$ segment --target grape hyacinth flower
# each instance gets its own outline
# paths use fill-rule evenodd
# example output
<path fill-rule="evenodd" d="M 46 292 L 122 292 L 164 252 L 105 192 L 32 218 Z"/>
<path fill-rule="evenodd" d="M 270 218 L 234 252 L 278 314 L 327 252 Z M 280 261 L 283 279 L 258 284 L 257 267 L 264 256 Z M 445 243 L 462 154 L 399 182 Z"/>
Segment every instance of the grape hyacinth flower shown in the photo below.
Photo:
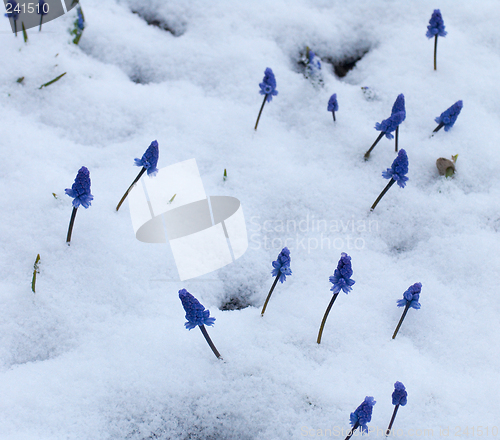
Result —
<path fill-rule="evenodd" d="M 290 256 L 290 252 L 288 248 L 284 247 L 278 256 L 277 260 L 272 262 L 273 269 L 271 273 L 275 278 L 271 288 L 265 301 L 263 308 L 261 312 L 261 316 L 265 315 L 264 314 L 273 291 L 279 279 L 282 284 L 286 280 L 286 276 L 292 275 L 292 272 L 290 268 L 290 264 L 291 260 Z"/>
<path fill-rule="evenodd" d="M 154 139 L 143 155 L 141 159 L 135 158 L 134 160 L 136 166 L 142 166 L 142 168 L 138 175 L 132 183 L 119 202 L 115 210 L 118 211 L 120 207 L 134 186 L 139 180 L 146 171 L 147 171 L 148 176 L 153 177 L 158 173 L 157 165 L 159 154 L 158 142 Z"/>
<path fill-rule="evenodd" d="M 264 95 L 264 99 L 258 115 L 258 117 L 255 126 L 256 131 L 259 122 L 262 111 L 266 102 L 272 102 L 272 96 L 277 96 L 278 92 L 276 89 L 276 80 L 273 72 L 271 68 L 266 68 L 264 73 L 265 73 L 263 80 L 259 85 L 260 89 L 260 94 Z"/>
<path fill-rule="evenodd" d="M 350 415 L 350 423 L 352 427 L 348 435 L 345 440 L 349 440 L 352 436 L 355 430 L 359 427 L 361 427 L 361 432 L 368 432 L 367 423 L 371 421 L 373 407 L 376 402 L 373 397 L 367 396 L 360 406 L 352 413 Z"/>
<path fill-rule="evenodd" d="M 435 9 L 433 13 L 429 22 L 427 29 L 426 35 L 429 39 L 433 37 L 435 38 L 434 51 L 434 70 L 437 70 L 437 46 L 438 36 L 445 37 L 447 34 L 441 13 L 439 9 Z"/>
<path fill-rule="evenodd" d="M 370 211 L 373 211 L 379 202 L 392 185 L 397 182 L 400 187 L 403 188 L 405 187 L 406 183 L 409 179 L 405 176 L 408 172 L 408 158 L 405 150 L 401 149 L 398 153 L 398 155 L 394 161 L 393 160 L 392 166 L 382 173 L 383 178 L 390 179 L 390 181 L 378 197 L 370 209 Z"/>
<path fill-rule="evenodd" d="M 8 0 L 6 4 L 5 3 L 6 10 L 9 12 L 5 13 L 5 17 L 10 18 L 8 19 L 12 18 L 14 23 L 15 36 L 17 37 L 17 21 L 19 17 L 20 10 L 19 6 L 15 0 Z"/>
<path fill-rule="evenodd" d="M 392 404 L 395 405 L 394 411 L 392 416 L 388 427 L 386 431 L 386 437 L 390 434 L 399 406 L 405 406 L 407 402 L 407 393 L 404 386 L 401 382 L 397 381 L 394 385 L 395 388 L 392 394 Z"/>
<path fill-rule="evenodd" d="M 354 285 L 355 281 L 351 279 L 353 273 L 350 256 L 343 252 L 342 251 L 341 257 L 338 263 L 337 269 L 335 269 L 333 276 L 330 276 L 329 280 L 333 285 L 330 290 L 333 292 L 333 296 L 326 310 L 322 320 L 317 339 L 317 343 L 320 344 L 321 342 L 322 335 L 327 318 L 334 303 L 338 295 L 341 290 L 347 294 L 352 290 L 352 285 Z"/>
<path fill-rule="evenodd" d="M 446 110 L 438 117 L 435 118 L 435 123 L 436 121 L 439 125 L 433 130 L 433 134 L 434 133 L 438 132 L 443 126 L 445 131 L 449 131 L 454 124 L 463 107 L 463 101 L 459 100 Z"/>
<path fill-rule="evenodd" d="M 66 194 L 74 199 L 72 203 L 73 205 L 73 209 L 68 230 L 67 239 L 67 244 L 70 245 L 72 232 L 77 210 L 81 206 L 87 209 L 91 206 L 91 202 L 94 198 L 90 191 L 91 182 L 89 170 L 84 166 L 80 168 L 71 189 L 69 188 L 64 190 Z"/>
<path fill-rule="evenodd" d="M 39 0 L 39 2 L 37 8 L 37 14 L 41 15 L 40 16 L 40 21 L 39 30 L 41 33 L 42 28 L 43 16 L 46 15 L 47 15 L 49 8 L 48 10 L 49 5 L 43 0 Z M 45 12 L 45 5 L 47 5 L 47 12 Z"/>
<path fill-rule="evenodd" d="M 306 51 L 306 67 L 305 74 L 306 78 L 310 78 L 315 85 L 322 84 L 323 81 L 321 73 L 321 61 L 319 57 L 311 50 L 307 46 Z"/>
<path fill-rule="evenodd" d="M 339 105 L 338 107 L 337 95 L 335 94 L 333 94 L 330 98 L 328 102 L 328 104 L 327 111 L 332 112 L 334 122 L 336 121 L 335 112 L 338 111 Z"/>
<path fill-rule="evenodd" d="M 392 108 L 391 115 L 394 115 L 395 113 L 402 112 L 404 113 L 403 122 L 406 118 L 405 101 L 404 95 L 400 94 L 396 99 L 395 103 L 394 103 Z M 398 141 L 399 129 L 399 125 L 398 125 L 395 132 L 395 152 L 398 152 Z"/>
<path fill-rule="evenodd" d="M 405 291 L 403 295 L 403 299 L 397 300 L 397 307 L 405 307 L 404 311 L 392 337 L 394 340 L 396 336 L 410 307 L 418 310 L 422 307 L 419 302 L 419 297 L 421 292 L 422 284 L 420 283 L 416 283 L 411 286 Z"/>
<path fill-rule="evenodd" d="M 392 114 L 388 119 L 384 120 L 380 123 L 376 123 L 374 128 L 378 131 L 382 131 L 380 134 L 372 145 L 364 155 L 365 160 L 368 159 L 371 152 L 384 135 L 389 139 L 393 139 L 394 136 L 390 133 L 396 130 L 398 126 L 402 123 L 406 116 L 406 111 L 399 111 Z"/>
<path fill-rule="evenodd" d="M 213 326 L 216 318 L 210 317 L 210 312 L 192 295 L 185 289 L 181 289 L 178 293 L 183 306 L 186 313 L 185 317 L 187 321 L 185 324 L 186 329 L 190 330 L 198 326 L 217 359 L 223 359 L 213 343 L 204 325 Z"/>
<path fill-rule="evenodd" d="M 85 28 L 85 19 L 81 6 L 76 7 L 77 17 L 73 24 L 74 26 L 72 31 L 71 32 L 72 35 L 75 35 L 75 38 L 73 39 L 73 43 L 77 45 L 78 45 L 82 35 Z"/>

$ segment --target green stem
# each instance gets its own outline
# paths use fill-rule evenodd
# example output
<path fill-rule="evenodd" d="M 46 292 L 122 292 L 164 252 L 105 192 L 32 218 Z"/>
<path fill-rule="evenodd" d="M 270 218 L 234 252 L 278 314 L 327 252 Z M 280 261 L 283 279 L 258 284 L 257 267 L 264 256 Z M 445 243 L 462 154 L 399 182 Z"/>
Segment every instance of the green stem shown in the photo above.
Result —
<path fill-rule="evenodd" d="M 382 138 L 385 134 L 385 132 L 381 132 L 373 144 L 365 154 L 364 157 L 366 161 L 369 157 L 372 150 L 374 149 L 377 144 Z"/>
<path fill-rule="evenodd" d="M 116 208 L 116 211 L 118 211 L 120 207 L 128 195 L 131 190 L 134 186 L 139 180 L 142 176 L 146 170 L 146 169 L 144 166 L 138 175 L 132 183 L 119 202 Z M 173 198 L 170 200 L 173 201 Z"/>
<path fill-rule="evenodd" d="M 257 122 L 256 120 L 255 128 L 253 129 L 257 130 L 257 128 L 261 115 L 262 112 L 268 95 L 266 94 L 264 97 L 264 99 L 258 115 Z"/>
<path fill-rule="evenodd" d="M 398 152 L 398 141 L 399 129 L 399 125 L 396 129 L 395 136 L 395 152 Z"/>
<path fill-rule="evenodd" d="M 40 254 L 38 254 L 36 260 L 34 264 L 34 268 L 32 281 L 32 285 L 31 285 L 33 293 L 35 293 L 36 275 L 38 272 L 38 264 L 40 260 Z"/>
<path fill-rule="evenodd" d="M 386 436 L 388 436 L 389 435 L 393 424 L 399 407 L 399 403 L 398 405 L 396 405 L 391 419 L 388 427 L 386 432 Z"/>
<path fill-rule="evenodd" d="M 17 38 L 17 22 L 18 21 L 14 20 L 14 25 L 15 35 Z"/>
<path fill-rule="evenodd" d="M 373 211 L 379 202 L 389 189 L 395 182 L 395 181 L 392 177 L 391 179 L 387 185 L 384 189 L 380 194 L 370 209 L 370 211 Z"/>
<path fill-rule="evenodd" d="M 333 111 L 332 110 L 333 120 L 335 123 L 336 121 L 335 112 Z"/>
<path fill-rule="evenodd" d="M 436 133 L 442 128 L 444 127 L 444 123 L 442 121 L 433 131 L 433 133 Z M 433 136 L 435 134 L 431 135 Z"/>
<path fill-rule="evenodd" d="M 70 245 L 71 237 L 75 219 L 76 217 L 77 209 L 78 209 L 77 207 L 73 207 L 73 209 L 71 217 L 67 235 L 67 242 L 68 246 Z"/>
<path fill-rule="evenodd" d="M 261 312 L 261 316 L 263 316 L 267 307 L 267 305 L 269 301 L 273 291 L 278 281 L 281 274 L 281 273 L 279 270 L 277 274 L 272 286 L 265 301 L 263 308 Z"/>
<path fill-rule="evenodd" d="M 408 311 L 410 306 L 410 302 L 409 301 L 405 307 L 404 311 L 396 328 L 392 337 L 394 340 L 401 326 Z"/>
<path fill-rule="evenodd" d="M 42 13 L 41 15 L 39 28 L 39 32 L 41 32 L 42 29 L 43 15 Z"/>
<path fill-rule="evenodd" d="M 67 72 L 64 72 L 64 73 L 60 75 L 52 80 L 42 85 L 41 85 L 39 89 L 43 89 L 41 88 L 46 87 L 56 82 L 62 78 L 62 77 L 66 75 Z"/>
<path fill-rule="evenodd" d="M 349 440 L 352 436 L 354 432 L 359 426 L 359 422 L 356 422 L 350 431 L 348 435 L 345 439 L 345 440 Z"/>
<path fill-rule="evenodd" d="M 434 70 L 437 70 L 437 48 L 438 36 L 436 33 L 435 37 L 434 52 Z"/>
<path fill-rule="evenodd" d="M 322 335 L 327 318 L 334 303 L 339 293 L 335 293 L 332 298 L 326 310 L 323 318 L 321 324 L 317 339 L 317 343 L 320 344 L 321 342 Z"/>
<path fill-rule="evenodd" d="M 204 325 L 200 325 L 199 327 L 206 340 L 213 352 L 217 358 L 222 360 L 222 358 L 220 354 L 213 343 Z"/>

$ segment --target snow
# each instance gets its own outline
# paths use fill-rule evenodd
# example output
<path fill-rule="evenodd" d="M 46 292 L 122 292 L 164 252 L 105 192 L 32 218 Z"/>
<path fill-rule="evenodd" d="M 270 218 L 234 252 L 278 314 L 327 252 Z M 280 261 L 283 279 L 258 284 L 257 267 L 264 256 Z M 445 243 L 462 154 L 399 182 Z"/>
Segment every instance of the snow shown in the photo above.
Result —
<path fill-rule="evenodd" d="M 377 400 L 369 427 L 386 429 L 392 413 L 391 394 L 396 380 L 406 384 L 409 404 L 400 408 L 394 425 L 398 437 L 438 436 L 448 426 L 451 436 L 472 427 L 498 427 L 499 314 L 498 287 L 500 272 L 498 199 L 500 195 L 499 123 L 500 9 L 496 1 L 319 1 L 307 0 L 238 2 L 87 0 L 82 3 L 87 25 L 78 47 L 69 43 L 74 11 L 29 33 L 28 45 L 12 35 L 7 19 L 0 20 L 2 63 L 0 71 L 0 121 L 1 135 L 0 202 L 2 207 L 0 268 L 0 439 L 281 439 L 313 437 L 335 427 L 348 431 L 350 415 L 368 395 Z M 144 244 L 135 239 L 126 202 L 117 214 L 113 209 L 138 172 L 133 163 L 155 138 L 160 146 L 159 168 L 196 157 L 207 194 L 235 196 L 243 203 L 250 247 L 240 260 L 213 273 L 181 283 L 168 245 Z M 405 94 L 407 118 L 400 127 L 400 146 L 409 153 L 409 182 L 404 190 L 394 185 L 371 214 L 369 208 L 387 182 L 380 175 L 395 159 L 393 142 L 383 138 L 365 163 L 362 156 L 378 135 L 373 126 L 388 117 L 397 94 Z M 218 321 L 208 331 L 225 361 L 216 360 L 197 328 L 188 333 L 178 292 L 183 287 L 197 297 Z M 315 343 L 321 319 L 331 297 L 329 278 L 343 251 L 352 256 L 354 291 L 339 295 L 326 324 L 321 345 Z M 65 242 L 72 200 L 64 194 L 83 164 L 90 169 L 94 199 L 91 208 L 78 210 L 70 248 Z M 259 313 L 272 282 L 271 263 L 285 244 L 290 248 L 293 275 L 276 287 L 263 319 Z M 395 303 L 414 282 L 422 282 L 421 310 L 410 310 L 395 341 L 391 337 L 402 311 Z M 323 87 L 314 87 L 302 74 L 298 62 L 307 45 L 323 60 Z M 264 109 L 257 132 L 253 128 L 262 100 L 258 87 L 266 67 L 274 69 L 279 93 Z M 424 37 L 429 18 L 436 7 L 441 10 L 448 35 L 438 41 L 437 71 L 433 70 L 433 41 Z M 452 130 L 431 136 L 436 117 L 460 98 L 465 105 Z M 366 54 L 342 80 L 326 60 L 346 58 L 368 49 Z M 451 180 L 438 175 L 436 159 L 458 154 L 457 173 Z M 330 95 L 336 92 L 339 104 L 335 125 L 326 109 Z M 35 294 L 30 290 L 33 262 L 39 252 L 41 259 Z M 222 306 L 232 298 L 251 305 L 241 310 L 221 311 Z M 142 17 L 158 19 L 173 32 L 148 25 Z M 378 94 L 373 102 L 366 99 L 360 87 L 368 86 Z M 38 91 L 41 85 L 67 71 L 62 80 Z"/>

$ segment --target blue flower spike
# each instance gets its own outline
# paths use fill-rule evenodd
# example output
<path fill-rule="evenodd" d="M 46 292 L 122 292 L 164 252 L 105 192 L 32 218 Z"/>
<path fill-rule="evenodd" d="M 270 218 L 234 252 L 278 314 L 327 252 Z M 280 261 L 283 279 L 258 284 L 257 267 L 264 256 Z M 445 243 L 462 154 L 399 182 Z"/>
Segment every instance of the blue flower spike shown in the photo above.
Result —
<path fill-rule="evenodd" d="M 445 37 L 447 34 L 442 16 L 440 10 L 436 9 L 433 13 L 429 22 L 427 29 L 426 35 L 429 39 L 433 37 L 435 38 L 434 51 L 434 70 L 437 70 L 437 46 L 438 36 Z"/>
<path fill-rule="evenodd" d="M 395 103 L 393 105 L 391 115 L 393 115 L 397 113 L 402 112 L 404 113 L 403 122 L 406 118 L 405 101 L 404 95 L 400 94 L 396 99 Z M 399 129 L 399 125 L 398 125 L 395 131 L 395 152 L 398 152 L 398 147 Z"/>
<path fill-rule="evenodd" d="M 5 17 L 10 18 L 8 19 L 12 18 L 14 23 L 15 36 L 17 37 L 17 21 L 19 17 L 20 12 L 20 8 L 16 1 L 14 0 L 8 0 L 6 4 L 5 5 L 7 11 L 10 11 L 6 13 L 5 12 Z"/>
<path fill-rule="evenodd" d="M 417 310 L 421 308 L 419 301 L 419 297 L 421 292 L 422 284 L 420 283 L 416 283 L 411 286 L 405 291 L 403 295 L 403 299 L 397 300 L 397 307 L 405 307 L 404 311 L 396 328 L 392 337 L 394 340 L 404 320 L 409 309 L 413 308 Z"/>
<path fill-rule="evenodd" d="M 388 184 L 380 194 L 370 209 L 370 211 L 373 211 L 382 198 L 393 184 L 396 182 L 401 188 L 405 187 L 406 183 L 409 179 L 405 176 L 408 172 L 408 166 L 409 164 L 407 155 L 405 150 L 401 149 L 398 153 L 398 155 L 393 162 L 392 166 L 382 173 L 383 178 L 390 179 Z"/>
<path fill-rule="evenodd" d="M 330 98 L 328 102 L 327 110 L 330 112 L 332 112 L 333 117 L 333 121 L 336 122 L 335 112 L 338 111 L 339 105 L 338 107 L 337 95 L 335 94 L 333 94 Z"/>
<path fill-rule="evenodd" d="M 273 269 L 271 273 L 275 278 L 271 288 L 265 301 L 263 308 L 261 312 L 261 316 L 264 316 L 265 311 L 273 291 L 279 279 L 282 284 L 286 280 L 286 276 L 292 275 L 292 272 L 290 268 L 290 264 L 291 260 L 290 256 L 290 252 L 288 248 L 284 247 L 278 256 L 277 260 L 272 262 Z"/>
<path fill-rule="evenodd" d="M 354 285 L 355 281 L 351 279 L 353 273 L 351 261 L 351 257 L 342 251 L 341 256 L 333 276 L 330 276 L 329 280 L 333 285 L 330 290 L 333 292 L 333 296 L 326 310 L 322 320 L 317 339 L 317 343 L 321 344 L 322 335 L 327 318 L 334 303 L 338 295 L 341 290 L 347 294 L 352 290 L 352 285 Z"/>
<path fill-rule="evenodd" d="M 273 96 L 277 96 L 278 92 L 276 89 L 276 81 L 275 76 L 271 68 L 266 68 L 264 74 L 263 81 L 259 84 L 260 90 L 260 94 L 264 95 L 264 99 L 258 115 L 254 130 L 257 130 L 257 128 L 264 106 L 266 102 L 271 102 Z"/>
<path fill-rule="evenodd" d="M 87 209 L 91 206 L 91 202 L 94 198 L 90 191 L 91 182 L 89 170 L 84 166 L 80 168 L 80 169 L 71 188 L 64 189 L 66 194 L 74 199 L 72 203 L 73 205 L 73 209 L 67 235 L 67 244 L 70 245 L 71 237 L 77 210 L 81 206 Z"/>
<path fill-rule="evenodd" d="M 456 121 L 463 107 L 463 101 L 459 100 L 446 110 L 438 117 L 435 118 L 435 122 L 439 124 L 433 131 L 433 135 L 439 131 L 443 127 L 446 132 L 452 128 Z"/>
<path fill-rule="evenodd" d="M 186 329 L 190 330 L 198 326 L 210 347 L 217 358 L 222 360 L 222 358 L 212 341 L 204 325 L 213 326 L 216 318 L 210 317 L 210 312 L 191 294 L 186 289 L 182 289 L 178 293 L 183 306 L 186 313 L 185 317 L 187 321 L 185 324 Z"/>
<path fill-rule="evenodd" d="M 380 123 L 376 123 L 374 128 L 378 131 L 382 131 L 372 145 L 367 151 L 364 156 L 365 160 L 368 160 L 371 152 L 382 138 L 385 135 L 389 139 L 393 139 L 394 136 L 390 133 L 394 132 L 405 119 L 406 117 L 406 113 L 404 103 L 404 95 L 400 94 L 397 98 L 394 104 L 392 109 L 391 116 Z"/>
<path fill-rule="evenodd" d="M 141 166 L 142 168 L 138 175 L 132 183 L 119 202 L 115 210 L 118 211 L 120 207 L 134 186 L 139 180 L 146 171 L 149 177 L 154 177 L 158 172 L 157 165 L 159 154 L 158 142 L 155 140 L 153 140 L 141 159 L 135 158 L 134 160 L 136 166 Z"/>
<path fill-rule="evenodd" d="M 49 5 L 43 0 L 39 0 L 37 8 L 37 14 L 41 15 L 40 16 L 40 20 L 39 31 L 40 33 L 42 29 L 43 16 L 48 14 L 49 9 Z"/>
<path fill-rule="evenodd" d="M 306 57 L 305 62 L 306 66 L 305 73 L 305 77 L 311 80 L 311 81 L 315 86 L 324 84 L 323 83 L 321 68 L 321 61 L 319 57 L 308 47 L 306 47 Z"/>
<path fill-rule="evenodd" d="M 407 393 L 404 386 L 401 382 L 397 381 L 394 385 L 395 388 L 392 394 L 392 403 L 395 407 L 388 427 L 386 432 L 386 436 L 389 436 L 398 410 L 399 406 L 405 406 L 407 402 Z"/>
<path fill-rule="evenodd" d="M 354 412 L 350 414 L 350 423 L 352 427 L 348 435 L 345 440 L 349 440 L 352 436 L 357 428 L 360 427 L 362 433 L 367 433 L 368 431 L 367 423 L 371 421 L 373 407 L 376 402 L 373 397 L 367 396 L 358 408 Z"/>

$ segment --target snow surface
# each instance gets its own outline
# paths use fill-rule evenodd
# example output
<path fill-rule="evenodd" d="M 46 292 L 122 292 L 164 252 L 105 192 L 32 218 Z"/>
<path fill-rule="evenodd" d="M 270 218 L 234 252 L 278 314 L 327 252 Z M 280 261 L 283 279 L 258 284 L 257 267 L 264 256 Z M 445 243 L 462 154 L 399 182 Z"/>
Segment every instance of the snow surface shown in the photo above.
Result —
<path fill-rule="evenodd" d="M 394 426 L 400 438 L 439 436 L 447 426 L 451 436 L 481 425 L 490 438 L 499 422 L 499 284 L 500 108 L 500 5 L 495 1 L 261 1 L 84 0 L 82 4 L 87 24 L 79 47 L 69 43 L 74 12 L 29 32 L 29 44 L 11 34 L 7 19 L 1 19 L 0 120 L 1 137 L 0 202 L 2 207 L 0 268 L 0 439 L 299 439 L 328 433 L 325 429 L 349 429 L 349 414 L 369 395 L 377 400 L 370 427 L 386 428 L 392 413 L 391 394 L 397 379 L 407 385 L 408 405 L 400 408 Z M 208 195 L 232 195 L 242 202 L 250 240 L 246 254 L 235 263 L 206 276 L 180 283 L 168 245 L 143 244 L 134 237 L 126 202 L 118 214 L 113 209 L 139 170 L 131 165 L 155 138 L 160 144 L 159 168 L 195 157 Z M 393 143 L 383 138 L 366 163 L 362 156 L 376 138 L 375 123 L 387 118 L 398 93 L 406 96 L 407 119 L 400 128 L 400 146 L 406 149 L 411 163 L 407 188 L 392 187 L 371 215 L 368 209 L 387 182 L 380 175 L 395 159 Z M 216 360 L 199 331 L 184 330 L 184 314 L 177 291 L 185 287 L 207 307 L 218 321 L 209 333 L 225 361 Z M 321 319 L 331 296 L 329 279 L 343 250 L 352 256 L 355 284 L 350 295 L 340 294 L 330 314 L 320 347 L 315 342 Z M 72 200 L 64 194 L 83 164 L 91 170 L 93 207 L 78 212 L 70 248 L 65 242 Z M 259 312 L 272 282 L 271 266 L 285 242 L 291 250 L 293 276 L 277 286 L 263 319 Z M 410 311 L 395 341 L 390 338 L 402 312 L 395 303 L 414 282 L 422 282 L 421 310 Z M 314 87 L 302 74 L 298 62 L 308 45 L 323 61 L 323 87 Z M 262 98 L 257 89 L 266 67 L 274 69 L 279 93 L 264 109 L 257 133 L 253 129 Z M 433 9 L 440 7 L 448 34 L 438 42 L 438 71 L 433 70 L 433 41 L 424 36 Z M 435 117 L 461 98 L 465 105 L 453 129 L 430 138 Z M 338 79 L 325 59 L 341 59 L 369 49 L 346 78 Z M 455 178 L 439 177 L 435 159 L 459 154 Z M 329 95 L 337 93 L 339 108 L 336 125 L 326 109 Z M 30 289 L 33 263 L 38 252 L 42 256 L 35 294 Z M 230 299 L 251 305 L 241 310 L 220 311 Z M 162 21 L 172 32 L 147 24 L 143 17 Z M 372 87 L 378 99 L 367 101 L 360 87 Z M 46 89 L 37 88 L 65 71 L 68 75 Z"/>

